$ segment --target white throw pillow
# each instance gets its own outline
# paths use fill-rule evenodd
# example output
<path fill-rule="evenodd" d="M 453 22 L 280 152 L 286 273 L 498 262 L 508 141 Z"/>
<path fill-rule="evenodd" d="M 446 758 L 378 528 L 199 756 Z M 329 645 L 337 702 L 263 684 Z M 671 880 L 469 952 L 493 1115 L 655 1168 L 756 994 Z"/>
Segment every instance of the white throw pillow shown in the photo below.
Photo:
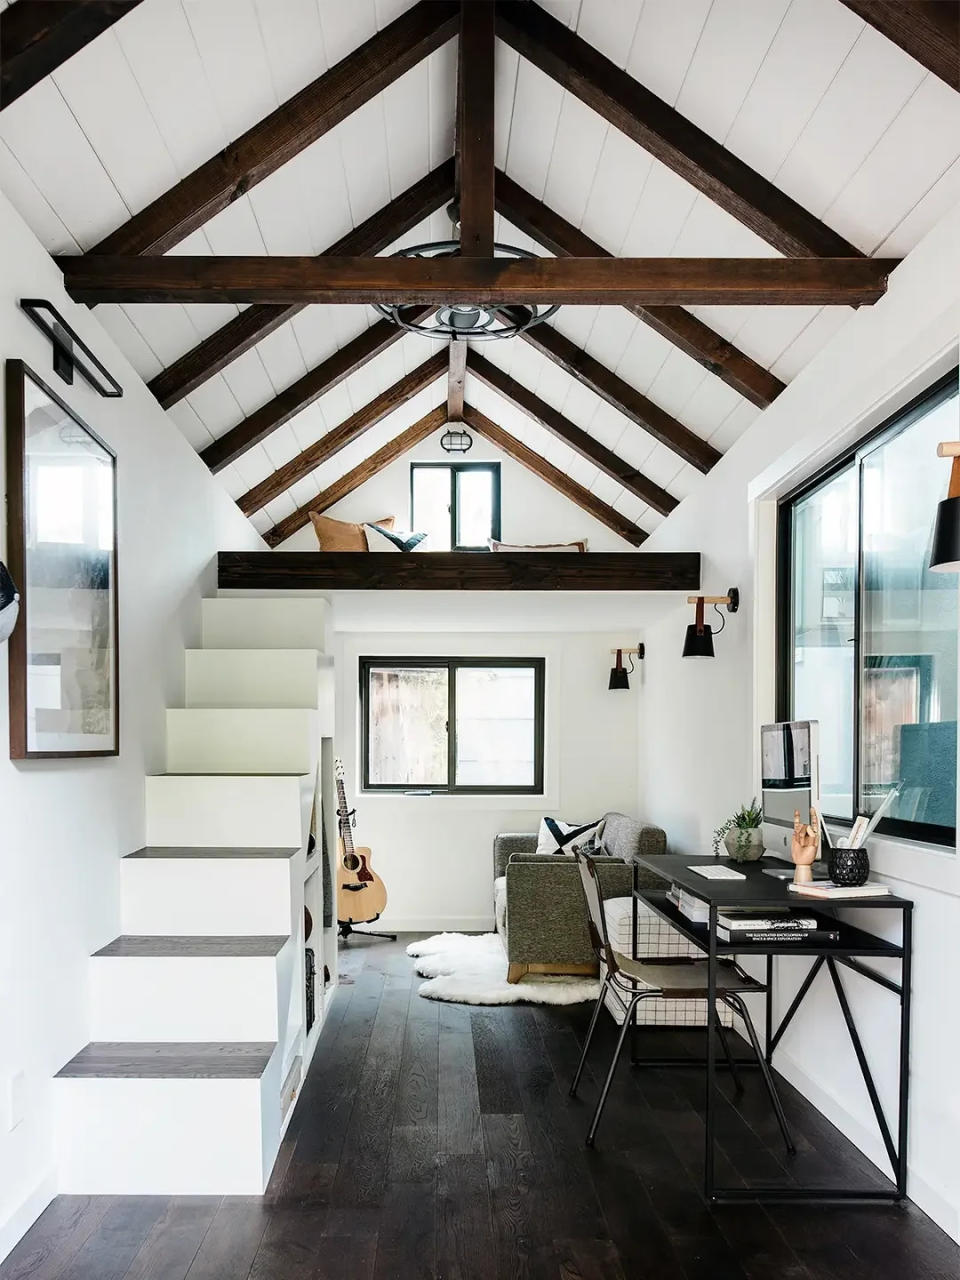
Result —
<path fill-rule="evenodd" d="M 406 552 L 413 551 L 426 538 L 427 534 L 423 532 L 417 532 L 387 529 L 382 526 L 371 524 L 364 524 L 364 530 L 369 551 Z"/>
<path fill-rule="evenodd" d="M 537 855 L 557 854 L 561 855 L 570 854 L 574 845 L 580 846 L 593 845 L 599 841 L 603 826 L 603 819 L 582 823 L 572 823 L 544 816 L 539 825 L 537 851 Z"/>

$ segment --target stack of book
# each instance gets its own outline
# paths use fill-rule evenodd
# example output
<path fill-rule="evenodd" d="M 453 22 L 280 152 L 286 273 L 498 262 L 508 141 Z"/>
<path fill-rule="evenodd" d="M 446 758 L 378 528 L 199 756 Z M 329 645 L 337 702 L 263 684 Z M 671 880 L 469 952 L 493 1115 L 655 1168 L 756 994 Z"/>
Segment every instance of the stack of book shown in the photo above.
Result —
<path fill-rule="evenodd" d="M 667 893 L 667 900 L 673 905 L 688 919 L 695 923 L 706 924 L 709 920 L 709 906 L 707 902 L 690 893 L 673 882 Z"/>
<path fill-rule="evenodd" d="M 829 900 L 882 896 L 890 893 L 889 887 L 883 883 L 871 882 L 857 886 L 835 884 L 831 881 L 811 881 L 802 883 L 789 882 L 788 889 L 800 895 Z"/>
<path fill-rule="evenodd" d="M 839 930 L 827 927 L 816 916 L 795 914 L 787 909 L 766 911 L 763 915 L 751 909 L 730 909 L 717 913 L 717 940 L 729 945 L 775 944 L 818 944 L 839 941 Z"/>

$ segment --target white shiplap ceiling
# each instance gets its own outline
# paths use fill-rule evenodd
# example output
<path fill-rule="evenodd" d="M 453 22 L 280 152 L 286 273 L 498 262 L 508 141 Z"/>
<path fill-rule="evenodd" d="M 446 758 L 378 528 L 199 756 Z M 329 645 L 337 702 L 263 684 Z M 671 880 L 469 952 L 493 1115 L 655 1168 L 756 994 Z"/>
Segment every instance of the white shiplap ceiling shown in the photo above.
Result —
<path fill-rule="evenodd" d="M 864 252 L 903 257 L 960 196 L 960 96 L 835 0 L 555 0 L 542 6 Z M 407 0 L 147 0 L 0 114 L 0 185 L 52 253 L 84 252 L 410 6 Z M 773 249 L 514 52 L 497 43 L 496 162 L 508 175 L 611 252 L 624 256 L 772 256 Z M 312 254 L 322 251 L 452 154 L 456 59 L 454 39 L 176 247 L 176 254 Z M 761 412 L 622 308 L 565 307 L 555 317 L 558 329 L 722 452 Z M 310 306 L 168 411 L 197 450 L 205 447 L 373 322 L 369 307 Z M 699 474 L 643 430 L 521 341 L 483 344 L 482 353 L 680 499 L 695 490 Z M 406 336 L 219 474 L 228 492 L 237 497 L 362 406 L 437 349 L 430 340 Z M 785 382 L 796 375 L 851 313 L 844 307 L 706 307 L 692 311 Z M 235 315 L 234 305 L 98 307 L 97 314 L 142 376 L 149 379 Z M 648 531 L 662 518 L 470 376 L 466 396 L 477 407 Z M 252 517 L 266 531 L 443 399 L 445 387 L 438 382 Z M 440 211 L 391 248 L 451 234 Z M 523 246 L 538 247 L 498 217 L 497 237 Z"/>

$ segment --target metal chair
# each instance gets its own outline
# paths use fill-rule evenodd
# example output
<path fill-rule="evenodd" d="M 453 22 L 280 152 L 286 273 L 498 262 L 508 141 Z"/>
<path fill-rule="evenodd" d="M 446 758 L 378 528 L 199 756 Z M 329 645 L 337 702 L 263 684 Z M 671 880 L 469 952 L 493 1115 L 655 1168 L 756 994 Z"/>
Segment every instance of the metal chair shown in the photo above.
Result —
<path fill-rule="evenodd" d="M 615 950 L 609 940 L 601 890 L 594 860 L 578 848 L 574 849 L 589 915 L 588 925 L 592 944 L 600 962 L 602 978 L 600 994 L 594 1010 L 580 1060 L 569 1093 L 575 1098 L 606 993 L 611 992 L 625 1013 L 624 1019 L 586 1140 L 587 1145 L 592 1147 L 620 1056 L 638 1004 L 644 1000 L 662 998 L 676 1000 L 708 998 L 707 961 L 694 959 L 667 962 L 634 960 Z M 795 1151 L 779 1096 L 761 1047 L 751 1016 L 742 998 L 744 994 L 765 992 L 765 986 L 742 971 L 734 961 L 718 961 L 716 988 L 718 998 L 740 1016 L 744 1023 L 788 1152 Z M 712 1017 L 738 1091 L 742 1089 L 718 1014 L 714 1009 Z"/>

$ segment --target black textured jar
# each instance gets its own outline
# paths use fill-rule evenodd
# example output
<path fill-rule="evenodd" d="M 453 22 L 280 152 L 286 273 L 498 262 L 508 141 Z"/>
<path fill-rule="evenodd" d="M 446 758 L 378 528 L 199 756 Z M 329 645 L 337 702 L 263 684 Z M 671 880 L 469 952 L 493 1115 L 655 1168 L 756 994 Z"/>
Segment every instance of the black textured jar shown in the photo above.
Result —
<path fill-rule="evenodd" d="M 863 885 L 868 880 L 870 868 L 868 853 L 865 848 L 848 849 L 844 848 L 832 848 L 829 855 L 828 866 L 830 878 L 835 884 L 849 886 Z"/>

